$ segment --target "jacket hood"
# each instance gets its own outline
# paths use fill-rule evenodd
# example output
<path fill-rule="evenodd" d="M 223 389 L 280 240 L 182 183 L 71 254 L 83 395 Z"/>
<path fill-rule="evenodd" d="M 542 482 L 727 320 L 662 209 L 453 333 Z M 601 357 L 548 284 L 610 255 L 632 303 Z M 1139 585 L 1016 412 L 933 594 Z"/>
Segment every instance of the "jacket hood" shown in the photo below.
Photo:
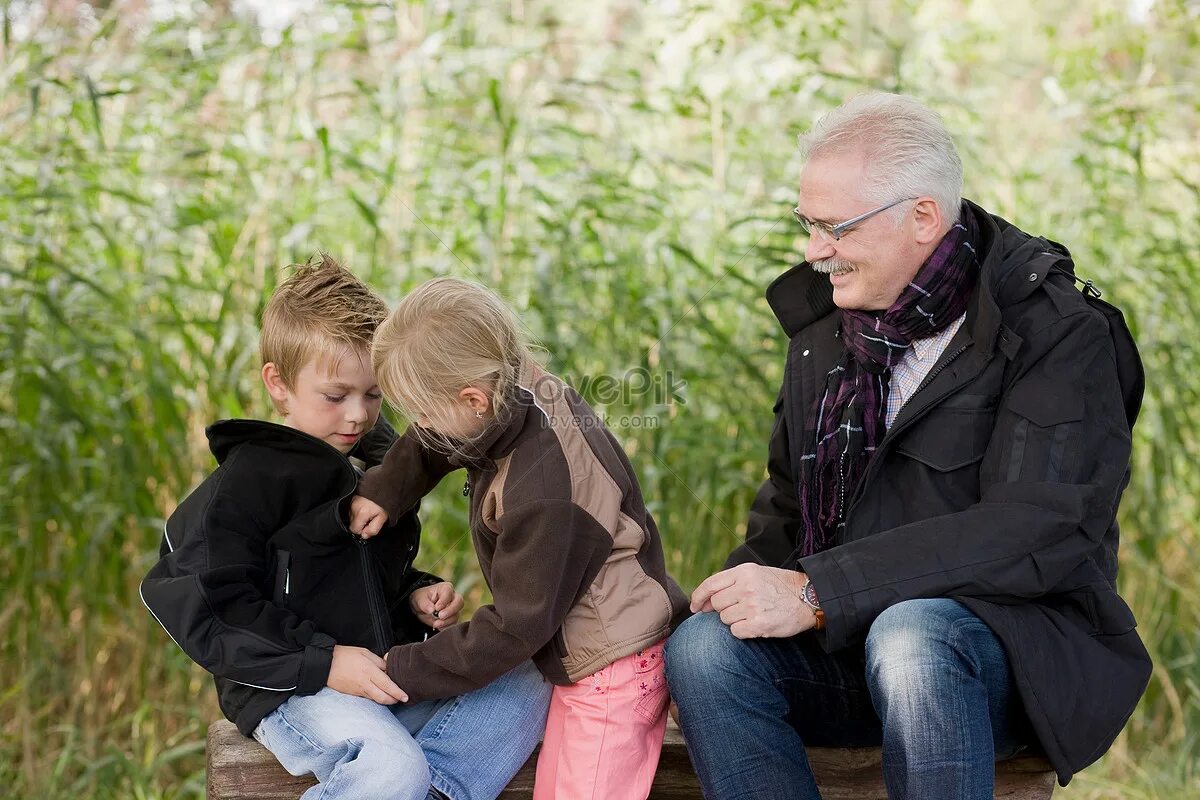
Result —
<path fill-rule="evenodd" d="M 258 443 L 280 452 L 313 456 L 345 458 L 341 452 L 327 443 L 294 428 L 268 421 L 247 419 L 228 419 L 216 421 L 205 429 L 211 451 L 219 463 L 223 463 L 237 446 L 246 443 Z M 381 416 L 375 427 L 361 438 L 348 455 L 362 458 L 367 461 L 378 461 L 367 456 L 365 451 L 372 450 L 383 438 L 385 449 L 391 438 L 392 429 Z"/>
<path fill-rule="evenodd" d="M 999 307 L 1006 307 L 1022 300 L 1039 287 L 1053 266 L 1074 275 L 1074 269 L 1069 252 L 1065 246 L 1044 238 L 1031 236 L 1001 217 L 989 213 L 971 201 L 964 200 L 965 212 L 974 214 L 980 230 L 982 284 Z M 827 275 L 815 272 L 808 261 L 795 265 L 772 282 L 765 293 L 768 302 L 788 337 L 835 310 L 832 286 Z"/>
<path fill-rule="evenodd" d="M 1007 307 L 1025 299 L 1044 282 L 1053 267 L 1075 277 L 1074 263 L 1067 247 L 1050 239 L 1029 235 L 999 216 L 989 214 L 972 203 L 968 203 L 973 212 L 989 221 L 994 230 L 993 244 L 998 242 L 998 247 L 993 246 L 984 261 L 984 270 L 991 293 L 1000 307 Z"/>

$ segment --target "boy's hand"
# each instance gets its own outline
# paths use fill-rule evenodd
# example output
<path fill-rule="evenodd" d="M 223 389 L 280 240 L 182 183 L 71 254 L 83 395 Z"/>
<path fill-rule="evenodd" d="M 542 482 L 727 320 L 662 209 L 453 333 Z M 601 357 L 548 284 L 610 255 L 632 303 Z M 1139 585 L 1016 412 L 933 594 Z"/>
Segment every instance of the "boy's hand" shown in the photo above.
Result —
<path fill-rule="evenodd" d="M 335 645 L 333 649 L 333 658 L 326 686 L 345 694 L 363 697 L 384 705 L 408 701 L 408 695 L 389 678 L 385 671 L 385 660 L 367 649 L 353 646 Z"/>
<path fill-rule="evenodd" d="M 464 605 L 464 599 L 455 590 L 451 583 L 443 581 L 437 584 L 416 589 L 410 594 L 410 606 L 420 621 L 430 627 L 439 630 L 455 623 Z"/>
<path fill-rule="evenodd" d="M 388 516 L 384 509 L 372 501 L 364 497 L 356 495 L 352 499 L 350 509 L 350 530 L 363 538 L 369 538 L 379 533 L 388 520 Z"/>

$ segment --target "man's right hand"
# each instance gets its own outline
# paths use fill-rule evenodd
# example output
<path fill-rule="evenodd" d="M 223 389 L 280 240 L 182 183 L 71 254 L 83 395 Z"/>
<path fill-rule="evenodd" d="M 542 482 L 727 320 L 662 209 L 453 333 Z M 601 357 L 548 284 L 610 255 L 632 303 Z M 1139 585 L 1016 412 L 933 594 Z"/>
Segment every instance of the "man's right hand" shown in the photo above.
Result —
<path fill-rule="evenodd" d="M 388 516 L 382 507 L 367 498 L 357 495 L 352 498 L 349 515 L 350 519 L 350 531 L 364 538 L 369 538 L 379 533 L 388 520 Z"/>
<path fill-rule="evenodd" d="M 814 612 L 799 597 L 806 575 L 797 571 L 744 563 L 715 574 L 701 583 L 692 594 L 690 608 L 694 613 L 716 611 L 736 638 L 787 638 L 815 627 L 816 619 Z"/>
<path fill-rule="evenodd" d="M 384 659 L 365 648 L 341 645 L 334 645 L 333 658 L 326 686 L 345 694 L 363 697 L 384 705 L 408 701 L 408 695 L 386 675 Z"/>

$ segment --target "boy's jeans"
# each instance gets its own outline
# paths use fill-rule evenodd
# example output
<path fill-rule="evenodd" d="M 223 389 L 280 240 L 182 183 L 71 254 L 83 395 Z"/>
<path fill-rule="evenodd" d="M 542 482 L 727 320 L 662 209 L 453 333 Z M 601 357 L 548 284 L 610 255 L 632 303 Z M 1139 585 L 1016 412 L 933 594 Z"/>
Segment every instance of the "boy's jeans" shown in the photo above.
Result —
<path fill-rule="evenodd" d="M 706 798 L 713 800 L 792 798 L 814 800 L 820 797 L 804 747 L 883 746 L 883 773 L 890 798 L 992 800 L 995 761 L 1015 754 L 1031 737 L 1002 646 L 988 627 L 962 605 L 950 599 L 923 599 L 899 603 L 884 611 L 873 624 L 864 646 L 826 654 L 811 633 L 792 637 L 738 640 L 715 613 L 701 613 L 684 622 L 667 643 L 666 666 L 670 691 L 679 708 L 679 721 Z"/>
<path fill-rule="evenodd" d="M 551 687 L 529 661 L 482 688 L 455 698 L 385 706 L 365 698 L 342 694 L 327 687 L 312 696 L 294 696 L 260 722 L 253 736 L 276 755 L 281 764 L 293 775 L 314 774 L 321 783 L 305 792 L 301 800 L 384 800 L 426 800 L 434 789 L 453 800 L 494 800 L 531 754 L 544 729 Z"/>

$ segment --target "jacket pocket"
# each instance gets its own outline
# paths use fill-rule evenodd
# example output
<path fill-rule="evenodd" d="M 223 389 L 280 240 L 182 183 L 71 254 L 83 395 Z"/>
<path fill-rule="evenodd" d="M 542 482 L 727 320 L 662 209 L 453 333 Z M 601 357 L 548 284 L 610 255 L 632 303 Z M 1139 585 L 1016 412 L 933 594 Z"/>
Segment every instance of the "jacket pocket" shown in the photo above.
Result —
<path fill-rule="evenodd" d="M 287 608 L 290 599 L 291 579 L 291 555 L 289 551 L 280 550 L 276 551 L 275 568 L 274 593 L 274 603 L 281 608 Z"/>
<path fill-rule="evenodd" d="M 939 472 L 948 472 L 962 468 L 982 460 L 994 426 L 994 415 L 987 409 L 974 410 L 951 408 L 938 408 L 931 412 L 907 433 L 896 447 L 897 452 Z"/>
<path fill-rule="evenodd" d="M 1005 480 L 1015 482 L 1020 480 L 1054 482 L 1069 481 L 1079 468 L 1081 421 L 1083 414 L 1083 397 L 1077 392 L 1067 392 L 1052 384 L 1027 382 L 1014 387 L 1005 403 L 1012 416 L 1001 464 Z"/>
<path fill-rule="evenodd" d="M 1047 427 L 1080 420 L 1083 415 L 1083 397 L 1076 392 L 1066 392 L 1045 383 L 1023 383 L 1014 387 L 1006 401 L 1007 407 L 1020 416 L 1041 427 Z"/>
<path fill-rule="evenodd" d="M 565 661 L 569 654 L 566 646 L 564 633 L 561 626 L 555 633 L 551 641 L 551 650 L 558 659 Z"/>

